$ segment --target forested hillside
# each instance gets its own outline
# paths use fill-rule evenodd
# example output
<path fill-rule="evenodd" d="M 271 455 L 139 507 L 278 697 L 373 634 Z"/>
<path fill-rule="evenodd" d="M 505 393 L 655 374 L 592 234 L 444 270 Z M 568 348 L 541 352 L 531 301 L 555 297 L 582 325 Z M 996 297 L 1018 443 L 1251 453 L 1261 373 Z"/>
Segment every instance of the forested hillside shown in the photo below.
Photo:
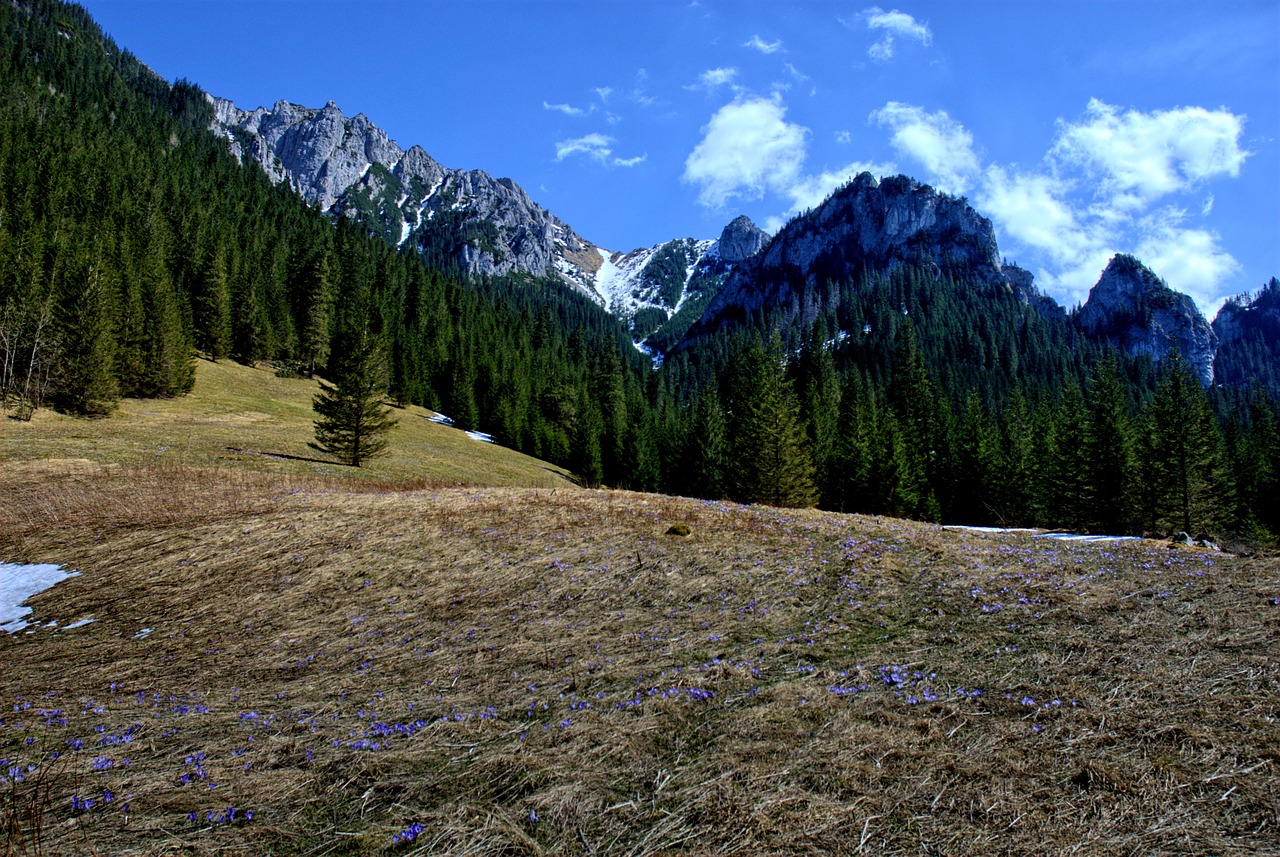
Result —
<path fill-rule="evenodd" d="M 920 256 L 877 268 L 844 265 L 831 257 L 818 288 L 762 280 L 753 286 L 790 289 L 793 303 L 766 302 L 716 318 L 654 369 L 615 318 L 560 283 L 521 276 L 468 280 L 438 257 L 401 251 L 348 218 L 329 219 L 251 162 L 243 166 L 209 130 L 214 108 L 196 84 L 168 84 L 106 38 L 80 7 L 34 0 L 0 5 L 0 363 L 4 410 L 17 419 L 46 404 L 87 417 L 109 415 L 119 397 L 178 396 L 192 388 L 194 359 L 274 362 L 285 373 L 332 375 L 353 336 L 377 335 L 393 400 L 442 410 L 461 426 L 491 432 L 504 444 L 572 469 L 584 483 L 952 521 L 1136 531 L 1200 531 L 1268 539 L 1280 532 L 1280 419 L 1275 398 L 1260 387 L 1204 388 L 1181 359 L 1129 358 L 1080 334 L 1065 315 L 1048 313 L 966 264 L 936 265 L 948 248 L 922 247 Z"/>
<path fill-rule="evenodd" d="M 88 417 L 108 414 L 119 396 L 174 396 L 190 390 L 195 352 L 210 360 L 276 361 L 284 371 L 322 372 L 354 330 L 373 329 L 385 342 L 392 398 L 445 411 L 461 426 L 496 429 L 507 443 L 555 461 L 572 462 L 582 405 L 596 364 L 628 368 L 634 385 L 641 361 L 610 316 L 552 283 L 469 283 L 395 250 L 345 220 L 335 225 L 286 188 L 272 185 L 256 165 L 242 166 L 210 132 L 212 107 L 200 89 L 183 81 L 171 87 L 109 41 L 79 7 L 36 2 L 0 8 L 3 31 L 0 161 L 0 346 L 3 350 L 5 408 L 18 416 L 45 402 Z"/>

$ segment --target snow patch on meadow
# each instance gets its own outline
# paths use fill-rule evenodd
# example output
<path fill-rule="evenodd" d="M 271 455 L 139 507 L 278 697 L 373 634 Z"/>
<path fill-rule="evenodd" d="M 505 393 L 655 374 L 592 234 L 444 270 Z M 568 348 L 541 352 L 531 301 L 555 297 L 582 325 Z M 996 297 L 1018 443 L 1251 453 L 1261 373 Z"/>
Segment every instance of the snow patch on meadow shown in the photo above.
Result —
<path fill-rule="evenodd" d="M 24 606 L 24 602 L 29 598 L 52 587 L 63 580 L 78 575 L 75 571 L 66 571 L 59 566 L 50 564 L 22 564 L 0 563 L 0 630 L 11 634 L 28 627 L 27 617 L 32 613 L 32 608 Z"/>
<path fill-rule="evenodd" d="M 1138 536 L 1126 536 L 1079 534 L 1060 532 L 1041 532 L 1028 528 L 1005 528 L 986 526 L 944 525 L 943 529 L 995 534 L 1010 533 L 1031 533 L 1035 537 L 1066 541 L 1093 542 L 1118 541 L 1137 541 L 1142 539 Z"/>

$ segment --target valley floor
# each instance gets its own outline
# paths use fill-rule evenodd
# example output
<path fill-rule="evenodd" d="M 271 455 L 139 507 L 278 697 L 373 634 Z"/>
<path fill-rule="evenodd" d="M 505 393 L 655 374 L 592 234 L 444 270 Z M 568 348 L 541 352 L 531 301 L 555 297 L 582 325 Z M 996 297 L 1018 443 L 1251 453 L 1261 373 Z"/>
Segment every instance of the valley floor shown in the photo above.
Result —
<path fill-rule="evenodd" d="M 1155 542 L 1060 542 L 1021 533 L 973 533 L 893 520 L 572 489 L 444 488 L 411 492 L 224 469 L 154 469 L 8 462 L 0 472 L 0 561 L 55 563 L 81 572 L 32 599 L 31 633 L 0 634 L 0 849 L 19 854 L 1268 854 L 1280 839 L 1280 591 L 1275 558 L 1242 558 Z"/>

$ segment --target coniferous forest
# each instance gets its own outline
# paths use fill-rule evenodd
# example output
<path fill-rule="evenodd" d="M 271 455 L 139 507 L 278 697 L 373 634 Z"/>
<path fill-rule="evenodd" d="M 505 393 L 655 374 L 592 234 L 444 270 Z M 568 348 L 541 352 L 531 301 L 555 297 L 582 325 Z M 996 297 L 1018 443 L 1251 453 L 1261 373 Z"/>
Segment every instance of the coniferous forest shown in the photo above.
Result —
<path fill-rule="evenodd" d="M 120 397 L 173 397 L 191 391 L 195 359 L 271 362 L 283 373 L 319 376 L 340 387 L 350 366 L 381 374 L 392 403 L 424 405 L 514 448 L 573 470 L 583 483 L 779 505 L 798 505 L 962 523 L 1039 526 L 1095 531 L 1206 533 L 1274 543 L 1280 527 L 1280 409 L 1264 336 L 1253 352 L 1233 355 L 1236 384 L 1205 389 L 1184 361 L 1134 359 L 1085 338 L 1072 325 L 966 279 L 964 271 L 906 267 L 833 278 L 812 324 L 787 324 L 781 312 L 757 311 L 680 346 L 656 368 L 613 316 L 559 282 L 522 276 L 470 280 L 448 265 L 448 252 L 399 251 L 352 219 L 330 219 L 251 164 L 242 165 L 209 130 L 213 108 L 196 84 L 164 82 L 104 36 L 83 9 L 47 0 L 0 4 L 0 389 L 8 417 L 22 419 L 43 406 L 90 418 L 108 416 Z"/>

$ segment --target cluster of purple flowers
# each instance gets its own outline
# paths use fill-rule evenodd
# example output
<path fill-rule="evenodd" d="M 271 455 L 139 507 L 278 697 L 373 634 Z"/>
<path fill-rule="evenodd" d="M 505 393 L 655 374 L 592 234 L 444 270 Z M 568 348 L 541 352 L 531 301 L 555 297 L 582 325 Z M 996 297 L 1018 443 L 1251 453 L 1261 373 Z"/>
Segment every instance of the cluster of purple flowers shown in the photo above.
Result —
<path fill-rule="evenodd" d="M 425 829 L 425 825 L 416 821 L 398 833 L 393 835 L 391 839 L 392 844 L 397 844 L 411 842 L 415 841 L 417 837 L 423 833 Z"/>

